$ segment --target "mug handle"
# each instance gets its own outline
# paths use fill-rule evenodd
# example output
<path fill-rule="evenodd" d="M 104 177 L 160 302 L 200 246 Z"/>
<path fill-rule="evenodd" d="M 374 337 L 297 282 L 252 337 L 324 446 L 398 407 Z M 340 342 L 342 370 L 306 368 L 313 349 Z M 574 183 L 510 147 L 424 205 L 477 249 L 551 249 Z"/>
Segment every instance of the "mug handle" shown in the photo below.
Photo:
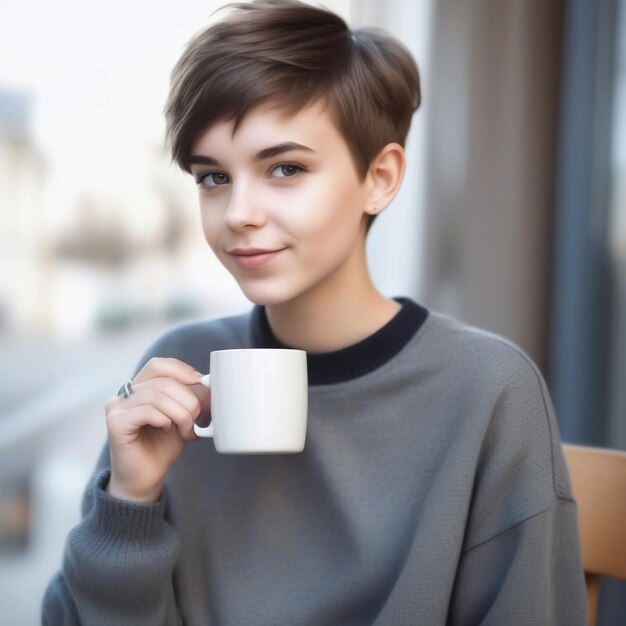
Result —
<path fill-rule="evenodd" d="M 214 424 L 212 419 L 210 424 L 206 427 L 201 427 L 194 423 L 194 431 L 197 436 L 202 437 L 214 437 Z M 205 387 L 210 388 L 210 374 L 206 374 L 205 376 L 201 378 L 199 382 L 205 386 Z"/>

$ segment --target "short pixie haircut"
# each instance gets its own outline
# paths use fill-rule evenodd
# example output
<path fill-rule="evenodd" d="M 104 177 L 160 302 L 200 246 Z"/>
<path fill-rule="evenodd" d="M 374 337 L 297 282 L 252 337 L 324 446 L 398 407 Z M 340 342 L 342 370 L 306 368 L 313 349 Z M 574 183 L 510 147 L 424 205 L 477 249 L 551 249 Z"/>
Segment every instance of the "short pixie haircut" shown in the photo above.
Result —
<path fill-rule="evenodd" d="M 195 139 L 216 121 L 234 120 L 233 134 L 247 113 L 258 105 L 272 105 L 290 115 L 320 100 L 326 104 L 331 118 L 348 145 L 359 176 L 363 181 L 374 158 L 387 143 L 396 142 L 404 147 L 413 114 L 421 102 L 420 80 L 416 64 L 408 49 L 380 28 L 349 29 L 343 19 L 330 11 L 295 0 L 256 0 L 248 3 L 231 3 L 222 8 L 234 9 L 221 20 L 193 36 L 171 73 L 169 94 L 164 110 L 166 122 L 166 144 L 181 169 L 190 173 L 191 148 Z"/>

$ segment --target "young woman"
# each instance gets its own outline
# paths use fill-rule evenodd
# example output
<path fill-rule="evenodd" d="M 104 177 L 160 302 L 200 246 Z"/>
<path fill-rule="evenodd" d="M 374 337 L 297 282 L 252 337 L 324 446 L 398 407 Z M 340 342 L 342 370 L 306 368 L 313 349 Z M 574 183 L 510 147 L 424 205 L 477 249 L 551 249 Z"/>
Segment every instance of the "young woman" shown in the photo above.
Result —
<path fill-rule="evenodd" d="M 174 69 L 166 108 L 167 136 L 173 159 L 196 179 L 205 240 L 254 305 L 247 314 L 174 326 L 144 354 L 131 381 L 106 405 L 108 440 L 84 497 L 82 521 L 68 537 L 62 569 L 50 584 L 42 606 L 45 624 L 341 625 L 458 624 L 584 624 L 586 611 L 576 516 L 552 405 L 544 380 L 532 360 L 514 343 L 426 308 L 407 297 L 386 298 L 372 284 L 364 247 L 370 224 L 396 195 L 405 171 L 403 145 L 421 94 L 416 62 L 399 42 L 377 29 L 350 30 L 336 14 L 298 2 L 263 0 L 234 6 L 225 18 L 193 37 Z M 211 401 L 197 380 L 208 370 L 210 351 L 243 347 L 288 347 L 306 350 L 309 376 L 308 430 L 304 452 L 295 455 L 235 456 L 217 454 L 211 440 L 197 440 L 192 425 Z"/>

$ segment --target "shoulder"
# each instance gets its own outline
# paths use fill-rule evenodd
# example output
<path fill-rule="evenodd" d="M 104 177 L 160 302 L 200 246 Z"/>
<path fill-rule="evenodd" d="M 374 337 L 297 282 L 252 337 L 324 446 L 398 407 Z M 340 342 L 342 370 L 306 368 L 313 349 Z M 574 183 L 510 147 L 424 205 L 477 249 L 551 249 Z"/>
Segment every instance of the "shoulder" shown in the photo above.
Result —
<path fill-rule="evenodd" d="M 430 362 L 452 380 L 456 380 L 468 389 L 482 390 L 486 393 L 497 396 L 518 389 L 521 393 L 546 394 L 547 391 L 543 375 L 531 357 L 516 343 L 500 335 L 468 324 L 454 318 L 431 310 L 427 322 L 427 328 L 420 348 L 427 351 Z"/>
<path fill-rule="evenodd" d="M 139 361 L 136 371 L 140 370 L 147 361 L 154 357 L 164 357 L 177 358 L 192 365 L 201 372 L 208 372 L 209 359 L 211 351 L 239 347 L 245 347 L 249 341 L 249 332 L 250 310 L 248 312 L 236 315 L 183 322 L 172 326 L 163 331 L 148 347 Z"/>
<path fill-rule="evenodd" d="M 554 407 L 542 372 L 528 353 L 513 341 L 495 333 L 470 325 L 439 313 L 433 313 L 431 335 L 440 345 L 434 352 L 441 361 L 441 368 L 447 372 L 448 388 L 459 394 L 454 404 L 464 407 L 460 419 L 470 420 L 475 443 L 474 490 L 472 511 L 474 533 L 469 542 L 477 542 L 549 507 L 556 500 L 570 500 L 571 490 L 561 448 L 561 442 Z M 459 429 L 467 435 L 469 430 Z"/>
<path fill-rule="evenodd" d="M 539 367 L 525 350 L 508 338 L 439 313 L 432 314 L 434 331 L 431 338 L 439 346 L 436 350 L 442 370 L 446 371 L 451 380 L 466 381 L 466 387 L 475 393 L 482 392 L 493 401 L 493 414 L 501 421 L 512 421 L 519 428 L 541 428 L 547 436 L 553 436 L 551 421 L 554 412 L 545 378 Z"/>

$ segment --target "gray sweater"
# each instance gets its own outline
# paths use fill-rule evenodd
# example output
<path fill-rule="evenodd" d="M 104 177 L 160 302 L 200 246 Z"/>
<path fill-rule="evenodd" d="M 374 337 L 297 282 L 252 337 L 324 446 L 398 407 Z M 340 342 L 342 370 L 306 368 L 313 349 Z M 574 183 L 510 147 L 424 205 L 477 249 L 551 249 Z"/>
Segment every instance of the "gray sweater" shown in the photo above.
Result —
<path fill-rule="evenodd" d="M 493 624 L 499 626 L 530 625 L 573 626 L 586 623 L 586 599 L 577 532 L 577 518 L 550 397 L 540 370 L 524 352 L 510 341 L 421 306 L 407 298 L 395 298 L 404 306 L 390 323 L 362 342 L 332 353 L 309 354 L 309 416 L 305 448 L 302 454 L 253 456 L 219 455 L 210 439 L 189 443 L 169 473 L 159 502 L 141 505 L 116 499 L 105 492 L 111 469 L 106 445 L 83 499 L 83 519 L 68 536 L 62 569 L 50 583 L 43 601 L 43 624 L 278 626 Z M 279 347 L 260 305 L 244 315 L 178 325 L 159 338 L 140 360 L 137 372 L 151 356 L 174 356 L 206 373 L 211 350 L 239 347 Z"/>

